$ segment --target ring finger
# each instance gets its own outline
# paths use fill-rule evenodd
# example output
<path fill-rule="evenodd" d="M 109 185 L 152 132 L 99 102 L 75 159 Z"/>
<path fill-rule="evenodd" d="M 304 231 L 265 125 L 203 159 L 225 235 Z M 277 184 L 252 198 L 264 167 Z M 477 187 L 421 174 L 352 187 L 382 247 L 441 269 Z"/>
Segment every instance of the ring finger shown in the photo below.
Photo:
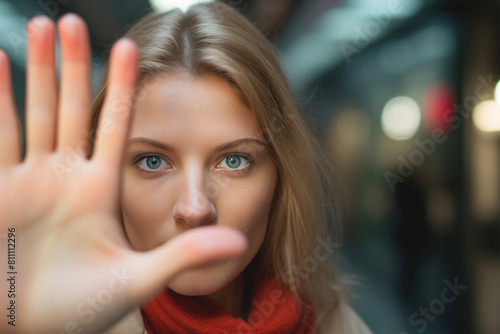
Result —
<path fill-rule="evenodd" d="M 55 40 L 54 42 L 55 27 L 54 23 L 46 16 L 37 16 L 28 23 L 28 55 L 27 78 L 26 119 L 26 132 L 27 154 L 40 153 L 46 153 L 52 151 L 55 145 L 57 87 L 55 63 Z"/>

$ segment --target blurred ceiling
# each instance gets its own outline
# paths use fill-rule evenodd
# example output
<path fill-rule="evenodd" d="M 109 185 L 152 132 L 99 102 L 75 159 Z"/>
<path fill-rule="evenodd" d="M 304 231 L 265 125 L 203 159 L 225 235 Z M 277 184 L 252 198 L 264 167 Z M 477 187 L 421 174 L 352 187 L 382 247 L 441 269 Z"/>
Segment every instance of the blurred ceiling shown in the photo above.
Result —
<path fill-rule="evenodd" d="M 236 8 L 245 15 L 278 47 L 285 61 L 283 65 L 293 89 L 300 89 L 306 87 L 323 73 L 342 64 L 348 63 L 365 49 L 381 40 L 390 33 L 400 28 L 403 22 L 413 17 L 433 4 L 453 1 L 439 0 L 250 0 L 219 0 Z M 196 0 L 167 0 L 161 5 L 162 0 L 136 0 L 132 1 L 106 0 L 0 0 L 0 47 L 8 52 L 15 66 L 20 70 L 24 70 L 26 45 L 24 30 L 27 20 L 37 14 L 44 14 L 56 19 L 67 12 L 73 12 L 82 16 L 88 24 L 93 49 L 94 61 L 97 69 L 106 57 L 106 53 L 113 42 L 146 13 L 158 8 L 185 7 Z"/>
<path fill-rule="evenodd" d="M 336 44 L 346 41 L 352 42 L 358 37 L 357 31 L 352 29 L 353 24 L 361 29 L 376 29 L 375 39 L 383 36 L 385 25 L 379 33 L 373 22 L 399 21 L 413 15 L 427 3 L 432 1 L 393 0 L 388 2 L 384 0 L 316 0 L 312 1 L 288 0 L 220 0 L 237 8 L 254 22 L 259 29 L 270 39 L 275 41 L 291 62 L 299 64 L 305 72 L 317 73 L 327 64 L 339 62 L 343 54 Z M 8 51 L 17 66 L 24 67 L 25 42 L 23 42 L 26 22 L 35 15 L 44 14 L 55 19 L 68 12 L 73 12 L 82 16 L 88 24 L 94 53 L 100 54 L 104 51 L 135 22 L 153 8 L 148 0 L 121 1 L 117 0 L 0 0 L 0 46 Z M 184 5 L 190 1 L 172 0 L 170 4 Z M 397 8 L 391 13 L 392 7 Z M 400 5 L 387 5 L 393 3 Z"/>
<path fill-rule="evenodd" d="M 411 18 L 431 5 L 443 1 L 433 0 L 414 1 L 410 0 L 347 0 L 343 1 L 335 0 L 317 0 L 315 1 L 302 1 L 275 43 L 280 50 L 286 60 L 285 68 L 294 68 L 288 73 L 291 84 L 296 88 L 303 88 L 316 79 L 323 73 L 343 63 L 350 63 L 354 57 L 401 26 L 403 22 Z"/>

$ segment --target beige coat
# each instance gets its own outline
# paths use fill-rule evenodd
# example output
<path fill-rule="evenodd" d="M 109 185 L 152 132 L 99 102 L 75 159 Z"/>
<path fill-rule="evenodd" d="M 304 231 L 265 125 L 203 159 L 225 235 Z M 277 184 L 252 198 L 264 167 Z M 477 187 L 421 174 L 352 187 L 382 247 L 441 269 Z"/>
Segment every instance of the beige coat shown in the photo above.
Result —
<path fill-rule="evenodd" d="M 373 334 L 352 308 L 347 303 L 341 303 L 341 305 L 329 319 L 323 323 L 317 331 L 318 334 Z M 131 312 L 119 322 L 103 334 L 148 334 L 144 328 L 141 314 L 138 308 Z"/>

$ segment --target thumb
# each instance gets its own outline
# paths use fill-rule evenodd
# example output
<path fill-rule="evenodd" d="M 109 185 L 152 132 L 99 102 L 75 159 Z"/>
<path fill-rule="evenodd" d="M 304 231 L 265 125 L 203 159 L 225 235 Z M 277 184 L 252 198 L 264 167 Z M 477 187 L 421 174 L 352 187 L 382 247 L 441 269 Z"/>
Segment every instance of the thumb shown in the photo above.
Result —
<path fill-rule="evenodd" d="M 161 246 L 151 251 L 143 253 L 137 253 L 136 264 L 134 268 L 136 275 L 131 293 L 132 300 L 141 303 L 148 301 L 165 288 L 166 282 L 177 274 L 185 270 L 217 260 L 228 259 L 241 255 L 246 251 L 248 244 L 246 237 L 236 229 L 222 226 L 208 226 L 197 228 L 184 232 L 170 240 Z"/>

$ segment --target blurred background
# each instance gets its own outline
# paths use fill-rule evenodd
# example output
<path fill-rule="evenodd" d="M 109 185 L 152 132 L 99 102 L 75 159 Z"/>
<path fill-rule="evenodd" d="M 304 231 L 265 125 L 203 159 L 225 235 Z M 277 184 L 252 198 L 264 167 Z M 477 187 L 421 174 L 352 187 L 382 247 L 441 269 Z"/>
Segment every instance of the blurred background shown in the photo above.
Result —
<path fill-rule="evenodd" d="M 461 333 L 500 334 L 500 109 L 500 8 L 498 0 L 459 1 L 423 0 L 224 0 L 244 14 L 273 42 L 282 54 L 282 64 L 304 118 L 318 138 L 335 152 L 337 163 L 331 166 L 344 182 L 344 238 L 340 261 L 341 270 L 356 283 L 351 288 L 354 308 L 375 333 L 426 333 L 430 334 Z M 23 123 L 26 48 L 25 25 L 35 14 L 44 14 L 56 19 L 68 11 L 78 13 L 88 22 L 92 42 L 94 90 L 100 82 L 110 46 L 135 22 L 150 10 L 167 10 L 173 7 L 187 8 L 194 1 L 100 0 L 0 0 L 0 47 L 6 50 L 12 61 L 17 106 Z"/>

